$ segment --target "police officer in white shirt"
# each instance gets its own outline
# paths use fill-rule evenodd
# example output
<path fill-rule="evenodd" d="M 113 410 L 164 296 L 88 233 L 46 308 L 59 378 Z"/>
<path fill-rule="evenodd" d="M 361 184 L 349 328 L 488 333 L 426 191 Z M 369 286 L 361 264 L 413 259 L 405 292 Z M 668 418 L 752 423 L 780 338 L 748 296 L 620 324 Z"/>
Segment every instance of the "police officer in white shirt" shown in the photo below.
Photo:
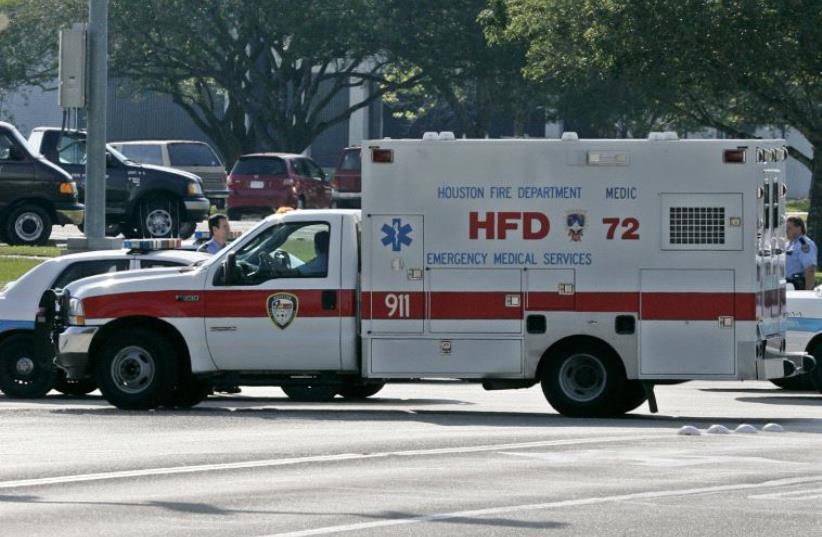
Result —
<path fill-rule="evenodd" d="M 817 258 L 817 246 L 806 234 L 805 222 L 799 217 L 793 216 L 786 219 L 786 233 L 789 243 L 786 252 L 786 278 L 789 283 L 793 283 L 795 288 L 801 290 L 813 290 L 815 283 L 815 277 Z"/>

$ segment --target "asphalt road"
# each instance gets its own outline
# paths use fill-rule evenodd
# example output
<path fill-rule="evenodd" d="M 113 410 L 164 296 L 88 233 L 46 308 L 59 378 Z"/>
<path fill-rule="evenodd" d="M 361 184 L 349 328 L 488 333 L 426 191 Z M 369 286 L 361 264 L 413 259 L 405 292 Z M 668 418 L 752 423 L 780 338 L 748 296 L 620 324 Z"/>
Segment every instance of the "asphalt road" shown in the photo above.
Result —
<path fill-rule="evenodd" d="M 768 383 L 692 383 L 657 388 L 661 413 L 652 416 L 645 405 L 624 419 L 579 420 L 560 417 L 546 404 L 539 389 L 487 393 L 475 385 L 447 383 L 389 385 L 372 400 L 354 403 L 339 399 L 327 404 L 291 403 L 277 388 L 246 388 L 241 395 L 213 397 L 192 411 L 121 412 L 96 397 L 73 399 L 50 396 L 40 401 L 13 401 L 0 397 L 0 536 L 148 536 L 471 535 L 623 535 L 822 536 L 822 394 L 782 392 Z M 745 422 L 754 425 L 760 433 L 689 436 L 676 434 L 684 424 L 704 429 L 716 423 L 732 429 Z M 769 421 L 781 424 L 785 432 L 761 432 Z"/>

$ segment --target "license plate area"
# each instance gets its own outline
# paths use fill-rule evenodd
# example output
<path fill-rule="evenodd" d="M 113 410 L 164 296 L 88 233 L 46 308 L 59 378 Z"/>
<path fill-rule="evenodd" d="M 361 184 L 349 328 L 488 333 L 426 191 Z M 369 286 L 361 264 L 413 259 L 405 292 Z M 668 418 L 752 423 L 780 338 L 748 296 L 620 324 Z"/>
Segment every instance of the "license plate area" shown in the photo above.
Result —
<path fill-rule="evenodd" d="M 264 187 L 264 182 L 262 181 L 250 181 L 249 186 L 253 189 L 263 189 Z"/>

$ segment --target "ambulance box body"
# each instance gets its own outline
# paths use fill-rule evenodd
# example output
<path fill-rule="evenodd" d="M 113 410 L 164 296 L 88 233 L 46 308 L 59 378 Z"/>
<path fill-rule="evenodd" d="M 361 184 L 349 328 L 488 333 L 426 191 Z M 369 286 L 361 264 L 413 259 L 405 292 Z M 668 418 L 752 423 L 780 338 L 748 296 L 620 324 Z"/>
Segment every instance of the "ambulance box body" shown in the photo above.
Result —
<path fill-rule="evenodd" d="M 368 143 L 363 159 L 362 337 L 367 376 L 539 379 L 540 361 L 565 341 L 584 349 L 586 342 L 602 342 L 621 358 L 628 379 L 758 379 L 784 375 L 782 360 L 765 361 L 766 348 L 777 352 L 783 349 L 784 269 L 784 143 L 780 140 L 381 140 Z"/>

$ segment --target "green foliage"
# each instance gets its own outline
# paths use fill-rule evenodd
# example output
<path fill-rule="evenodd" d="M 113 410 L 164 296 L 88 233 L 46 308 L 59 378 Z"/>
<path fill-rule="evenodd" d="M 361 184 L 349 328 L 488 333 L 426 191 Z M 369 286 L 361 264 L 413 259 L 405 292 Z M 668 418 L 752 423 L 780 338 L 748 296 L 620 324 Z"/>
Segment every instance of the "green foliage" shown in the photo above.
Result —
<path fill-rule="evenodd" d="M 297 4 L 284 0 L 146 0 L 139 2 L 122 0 L 112 4 L 115 41 L 111 44 L 115 71 L 131 80 L 139 90 L 153 90 L 170 95 L 218 145 L 221 152 L 230 163 L 239 153 L 262 149 L 300 152 L 325 130 L 347 119 L 353 111 L 368 105 L 386 92 L 404 84 L 413 85 L 414 78 L 399 81 L 386 78 L 383 72 L 387 62 L 381 54 L 381 34 L 371 21 L 380 0 L 314 0 Z M 371 96 L 337 113 L 331 113 L 328 106 L 334 99 L 346 96 L 349 88 L 372 87 Z"/>
<path fill-rule="evenodd" d="M 5 284 L 18 278 L 25 273 L 42 262 L 42 260 L 20 258 L 0 257 L 0 287 Z"/>
<path fill-rule="evenodd" d="M 7 92 L 26 85 L 49 87 L 54 81 L 56 76 L 57 58 L 59 41 L 58 32 L 61 28 L 69 27 L 72 23 L 86 20 L 82 9 L 87 4 L 78 0 L 1 0 L 0 5 L 0 91 Z"/>
<path fill-rule="evenodd" d="M 56 257 L 60 255 L 62 251 L 60 248 L 53 246 L 20 246 L 0 245 L 0 256 L 20 256 L 43 257 Z"/>

